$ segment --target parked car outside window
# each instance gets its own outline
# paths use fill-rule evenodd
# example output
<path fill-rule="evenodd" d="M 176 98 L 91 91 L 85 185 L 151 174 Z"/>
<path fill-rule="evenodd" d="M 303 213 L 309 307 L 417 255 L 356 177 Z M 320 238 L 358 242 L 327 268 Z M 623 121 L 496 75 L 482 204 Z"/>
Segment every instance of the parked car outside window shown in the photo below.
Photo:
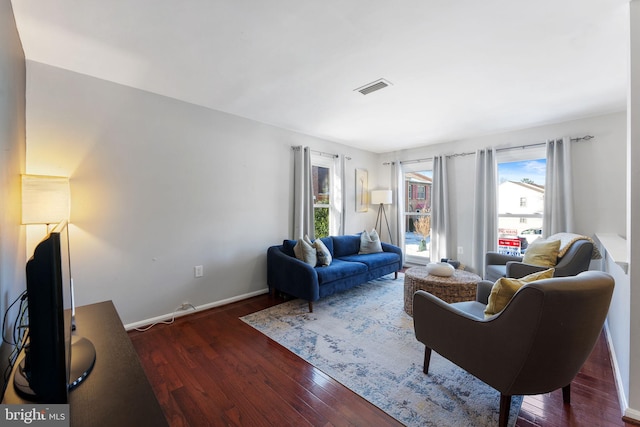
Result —
<path fill-rule="evenodd" d="M 541 237 L 542 233 L 542 229 L 540 228 L 533 228 L 529 229 L 526 229 L 521 232 L 518 236 L 518 237 L 525 238 L 529 244 L 535 240 Z"/>

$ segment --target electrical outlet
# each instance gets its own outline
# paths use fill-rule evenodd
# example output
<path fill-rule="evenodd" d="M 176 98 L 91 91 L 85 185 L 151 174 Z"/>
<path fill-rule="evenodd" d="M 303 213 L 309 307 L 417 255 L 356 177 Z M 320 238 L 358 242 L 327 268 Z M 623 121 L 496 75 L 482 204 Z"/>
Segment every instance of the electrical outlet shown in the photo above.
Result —
<path fill-rule="evenodd" d="M 457 254 L 459 255 L 463 255 L 464 251 L 463 252 L 463 248 L 462 246 L 458 246 L 457 249 Z"/>
<path fill-rule="evenodd" d="M 203 277 L 204 274 L 202 265 L 198 265 L 194 267 L 194 276 L 197 278 Z"/>

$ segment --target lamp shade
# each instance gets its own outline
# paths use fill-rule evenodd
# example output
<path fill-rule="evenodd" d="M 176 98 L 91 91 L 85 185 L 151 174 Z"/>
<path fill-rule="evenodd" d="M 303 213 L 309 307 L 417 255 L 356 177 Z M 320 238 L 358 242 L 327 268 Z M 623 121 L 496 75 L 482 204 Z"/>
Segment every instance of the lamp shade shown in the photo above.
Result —
<path fill-rule="evenodd" d="M 386 204 L 392 204 L 392 190 L 373 190 L 371 193 L 371 202 L 373 205 Z"/>
<path fill-rule="evenodd" d="M 70 190 L 69 179 L 65 177 L 34 175 L 22 175 L 22 224 L 52 224 L 69 219 L 70 209 Z"/>

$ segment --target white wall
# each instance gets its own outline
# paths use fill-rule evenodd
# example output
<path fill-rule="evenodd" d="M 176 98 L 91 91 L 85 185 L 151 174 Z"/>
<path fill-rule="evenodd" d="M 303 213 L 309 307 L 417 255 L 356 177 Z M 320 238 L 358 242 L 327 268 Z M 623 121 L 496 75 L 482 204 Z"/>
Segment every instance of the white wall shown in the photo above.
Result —
<path fill-rule="evenodd" d="M 640 420 L 640 275 L 640 223 L 638 219 L 640 211 L 640 66 L 640 0 L 631 0 L 630 5 L 630 57 L 628 107 L 628 139 L 627 143 L 628 165 L 627 171 L 628 187 L 628 203 L 629 215 L 627 225 L 628 234 L 630 297 L 631 312 L 629 325 L 630 329 L 629 380 L 629 393 L 628 397 L 629 405 L 626 415 L 636 420 Z"/>
<path fill-rule="evenodd" d="M 105 300 L 113 300 L 124 323 L 129 324 L 169 313 L 183 301 L 201 306 L 266 291 L 266 249 L 289 237 L 291 217 L 292 145 L 309 145 L 315 150 L 348 155 L 345 194 L 347 198 L 347 234 L 374 226 L 375 212 L 355 214 L 354 190 L 355 168 L 372 169 L 375 165 L 375 155 L 179 101 L 34 62 L 27 62 L 27 168 L 29 173 L 71 176 L 71 223 L 72 267 L 78 304 L 85 304 Z M 195 279 L 193 269 L 197 265 L 204 265 L 204 278 Z M 370 186 L 376 186 L 376 176 L 370 176 Z"/>
<path fill-rule="evenodd" d="M 20 174 L 24 171 L 25 157 L 25 61 L 13 14 L 10 0 L 0 0 L 0 213 L 0 313 L 4 314 L 10 303 L 16 299 L 25 289 L 25 239 L 20 217 Z M 5 371 L 10 347 L 2 343 L 0 347 L 0 370 Z M 6 337 L 10 337 L 14 323 L 9 323 L 4 331 Z M 7 318 L 14 319 L 18 311 L 12 310 Z"/>
<path fill-rule="evenodd" d="M 615 369 L 614 374 L 618 383 L 621 408 L 626 409 L 628 405 L 630 370 L 629 358 L 630 352 L 630 283 L 629 276 L 610 254 L 605 246 L 600 244 L 600 250 L 604 257 L 599 263 L 599 269 L 612 275 L 615 281 L 615 286 L 607 321 L 608 339 Z"/>

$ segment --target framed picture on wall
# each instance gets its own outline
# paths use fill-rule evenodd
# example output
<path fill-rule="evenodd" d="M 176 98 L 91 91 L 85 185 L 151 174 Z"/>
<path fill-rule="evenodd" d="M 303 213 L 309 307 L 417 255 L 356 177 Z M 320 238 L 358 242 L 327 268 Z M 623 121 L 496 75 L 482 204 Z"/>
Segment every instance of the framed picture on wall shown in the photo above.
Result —
<path fill-rule="evenodd" d="M 363 169 L 356 169 L 355 178 L 355 204 L 356 212 L 368 212 L 368 174 L 367 170 Z"/>

